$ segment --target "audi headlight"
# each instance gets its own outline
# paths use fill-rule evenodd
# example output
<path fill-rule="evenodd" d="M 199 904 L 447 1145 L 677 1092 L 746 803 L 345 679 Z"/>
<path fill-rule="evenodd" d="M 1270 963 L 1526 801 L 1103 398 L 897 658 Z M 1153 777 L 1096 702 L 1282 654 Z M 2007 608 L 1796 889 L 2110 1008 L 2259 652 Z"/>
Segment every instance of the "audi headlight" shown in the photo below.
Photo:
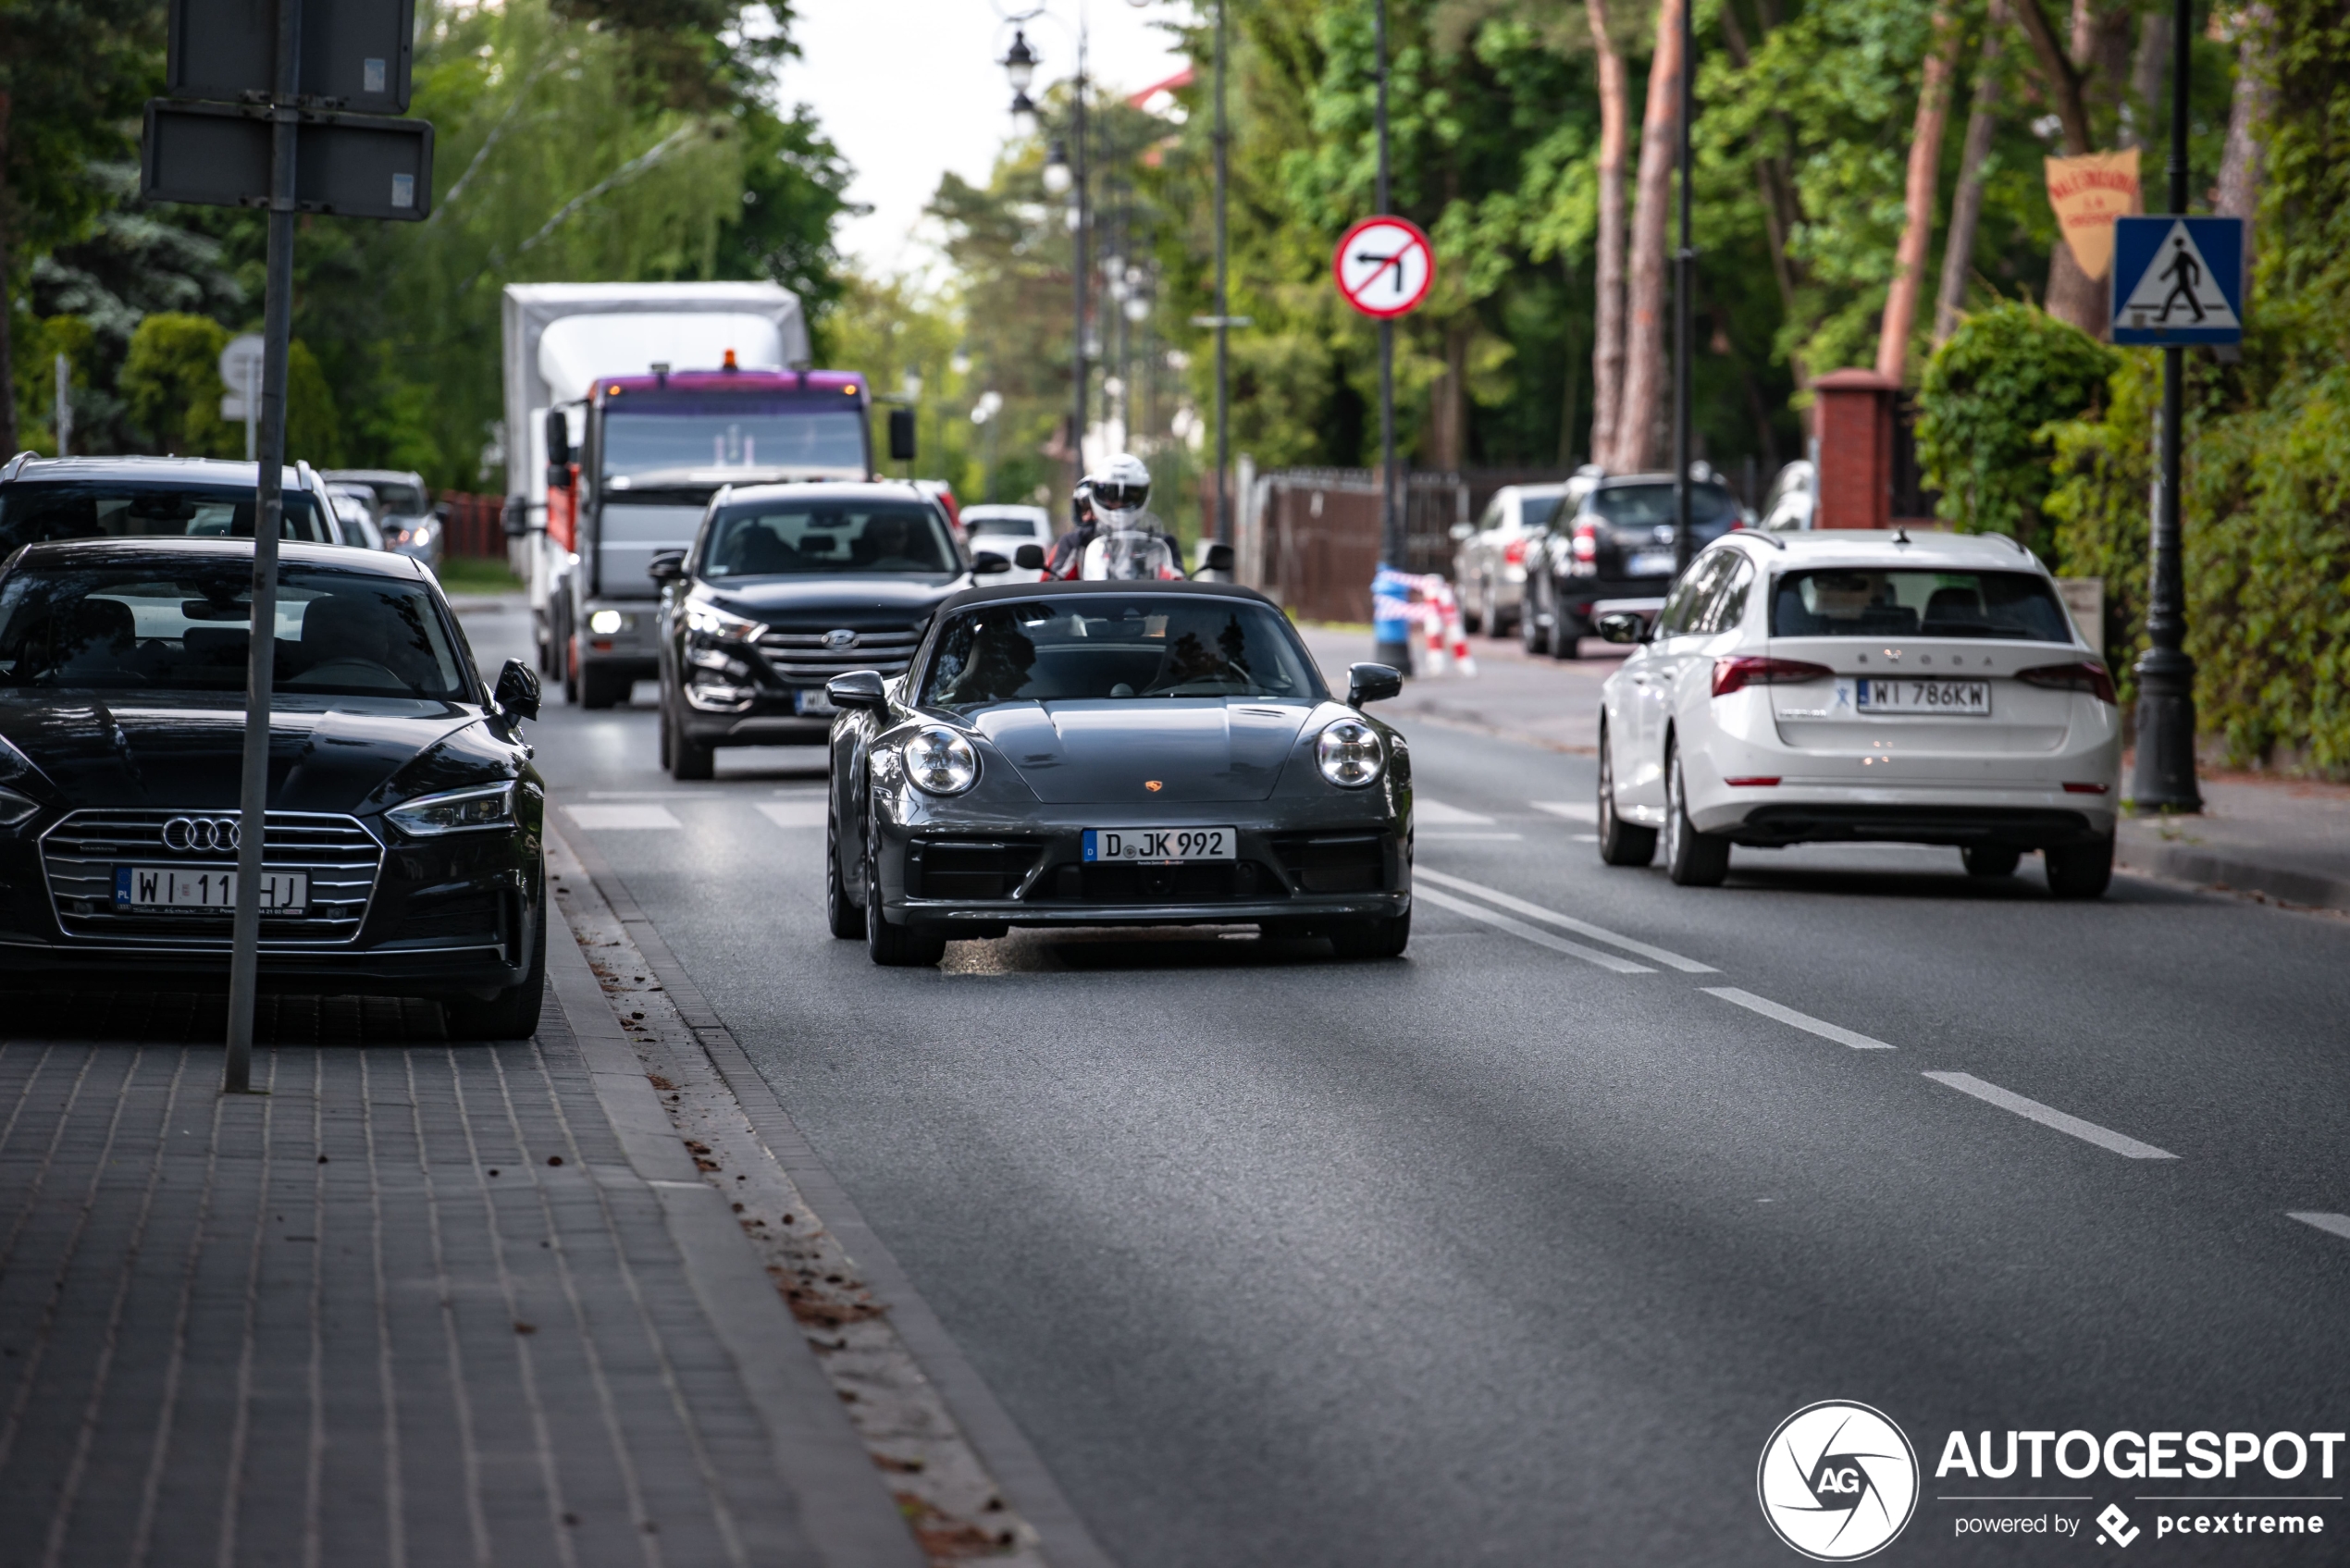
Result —
<path fill-rule="evenodd" d="M 1322 774 L 1332 784 L 1348 788 L 1358 788 L 1377 781 L 1385 764 L 1385 749 L 1376 730 L 1359 719 L 1346 718 L 1335 721 L 1324 728 L 1316 743 L 1317 759 Z"/>
<path fill-rule="evenodd" d="M 932 725 L 918 732 L 904 747 L 905 764 L 909 780 L 927 794 L 950 796 L 969 790 L 976 781 L 978 771 L 977 752 L 964 737 L 946 728 Z"/>
<path fill-rule="evenodd" d="M 42 808 L 38 802 L 10 788 L 0 786 L 0 827 L 14 827 L 22 823 L 39 812 Z"/>
<path fill-rule="evenodd" d="M 459 832 L 514 826 L 513 807 L 513 783 L 508 782 L 490 786 L 440 793 L 414 798 L 384 812 L 386 819 L 410 837 L 430 837 Z"/>
<path fill-rule="evenodd" d="M 763 636 L 767 629 L 765 625 L 701 600 L 688 600 L 686 611 L 687 627 L 691 632 L 721 641 L 736 642 L 753 642 Z"/>

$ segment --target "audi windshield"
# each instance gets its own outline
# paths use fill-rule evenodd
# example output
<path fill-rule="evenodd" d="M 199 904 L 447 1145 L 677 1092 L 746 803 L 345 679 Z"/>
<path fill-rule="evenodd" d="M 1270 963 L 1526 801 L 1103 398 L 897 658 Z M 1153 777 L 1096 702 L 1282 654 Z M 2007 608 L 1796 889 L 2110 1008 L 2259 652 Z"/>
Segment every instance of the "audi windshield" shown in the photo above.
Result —
<path fill-rule="evenodd" d="M 246 685 L 252 607 L 250 562 L 224 559 L 219 562 L 19 568 L 0 589 L 0 688 L 241 694 Z M 376 575 L 290 565 L 281 568 L 276 611 L 275 685 L 285 694 L 477 700 L 466 661 L 425 586 Z"/>

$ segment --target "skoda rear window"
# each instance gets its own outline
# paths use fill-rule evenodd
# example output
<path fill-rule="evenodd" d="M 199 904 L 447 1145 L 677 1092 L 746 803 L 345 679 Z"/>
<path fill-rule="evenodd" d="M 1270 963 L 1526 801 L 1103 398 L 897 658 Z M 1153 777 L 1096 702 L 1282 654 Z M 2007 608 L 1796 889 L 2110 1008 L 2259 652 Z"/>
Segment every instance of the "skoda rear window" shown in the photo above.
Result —
<path fill-rule="evenodd" d="M 1921 569 L 1818 569 L 1787 573 L 1778 579 L 1771 607 L 1771 633 L 1778 637 L 1853 637 L 1916 636 L 2072 643 L 2074 633 L 2068 613 L 2045 577 L 2023 572 L 1949 572 Z"/>
<path fill-rule="evenodd" d="M 0 558 L 26 544 L 62 539 L 151 537 L 253 537 L 256 500 L 253 490 L 163 483 L 135 484 L 98 481 L 18 482 L 0 489 Z M 313 542 L 330 543 L 305 492 L 283 490 L 280 537 Z"/>

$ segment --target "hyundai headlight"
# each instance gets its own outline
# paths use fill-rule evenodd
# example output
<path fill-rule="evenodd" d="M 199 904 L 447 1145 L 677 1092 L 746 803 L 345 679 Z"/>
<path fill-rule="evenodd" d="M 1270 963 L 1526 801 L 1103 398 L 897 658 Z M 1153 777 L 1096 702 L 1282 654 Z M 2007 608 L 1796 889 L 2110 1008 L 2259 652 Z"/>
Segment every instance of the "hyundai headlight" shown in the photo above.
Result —
<path fill-rule="evenodd" d="M 1325 778 L 1341 787 L 1358 788 L 1373 784 L 1379 776 L 1385 764 L 1385 749 L 1377 731 L 1361 720 L 1344 717 L 1324 727 L 1316 744 L 1317 763 Z"/>
<path fill-rule="evenodd" d="M 513 826 L 515 822 L 513 809 L 513 783 L 508 782 L 493 785 L 418 796 L 385 811 L 385 818 L 405 834 L 414 837 L 432 837 L 452 833 Z"/>
<path fill-rule="evenodd" d="M 968 740 L 950 730 L 935 725 L 920 730 L 904 747 L 905 764 L 909 781 L 928 794 L 949 796 L 969 790 L 976 781 L 979 758 Z"/>
<path fill-rule="evenodd" d="M 702 600 L 689 600 L 686 610 L 687 628 L 693 633 L 721 641 L 752 643 L 763 636 L 768 627 Z"/>

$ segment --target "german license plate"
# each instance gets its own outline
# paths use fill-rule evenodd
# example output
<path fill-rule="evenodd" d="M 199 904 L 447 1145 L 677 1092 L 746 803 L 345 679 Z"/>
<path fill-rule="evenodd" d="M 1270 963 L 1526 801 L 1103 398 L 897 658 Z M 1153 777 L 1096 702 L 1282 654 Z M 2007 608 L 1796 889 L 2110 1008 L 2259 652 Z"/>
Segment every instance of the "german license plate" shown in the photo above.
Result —
<path fill-rule="evenodd" d="M 115 906 L 118 911 L 191 912 L 233 913 L 236 901 L 236 871 L 215 869 L 175 867 L 118 866 L 115 868 Z M 263 914 L 301 914 L 306 910 L 307 879 L 305 873 L 265 872 L 260 888 L 260 905 Z"/>
<path fill-rule="evenodd" d="M 1631 577 L 1672 576 L 1676 568 L 1676 553 L 1667 549 L 1633 553 L 1628 560 L 1626 574 Z"/>
<path fill-rule="evenodd" d="M 1236 831 L 1230 826 L 1181 829 L 1095 829 L 1083 832 L 1083 861 L 1154 864 L 1174 864 L 1195 860 L 1229 861 L 1236 858 Z"/>
<path fill-rule="evenodd" d="M 838 710 L 826 691 L 821 688 L 802 688 L 795 692 L 796 711 L 801 716 L 835 716 Z"/>
<path fill-rule="evenodd" d="M 1852 706 L 1859 713 L 1976 717 L 1989 717 L 1992 710 L 1990 683 L 1985 680 L 1933 680 L 1900 677 L 1897 678 L 1864 678 L 1852 681 Z"/>

